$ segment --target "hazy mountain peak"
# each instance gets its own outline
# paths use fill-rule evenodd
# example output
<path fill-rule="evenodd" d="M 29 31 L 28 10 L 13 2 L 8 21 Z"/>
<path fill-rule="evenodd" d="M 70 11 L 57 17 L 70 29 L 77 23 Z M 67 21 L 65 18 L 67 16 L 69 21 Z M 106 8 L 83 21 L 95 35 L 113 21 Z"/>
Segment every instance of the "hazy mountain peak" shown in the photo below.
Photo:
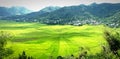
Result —
<path fill-rule="evenodd" d="M 61 8 L 62 7 L 54 6 L 50 6 L 46 7 L 40 10 L 40 11 L 51 12 Z"/>
<path fill-rule="evenodd" d="M 14 6 L 12 7 L 0 7 L 0 17 L 12 16 L 17 15 L 22 15 L 27 14 L 33 11 L 26 9 L 28 8 L 18 6 Z"/>

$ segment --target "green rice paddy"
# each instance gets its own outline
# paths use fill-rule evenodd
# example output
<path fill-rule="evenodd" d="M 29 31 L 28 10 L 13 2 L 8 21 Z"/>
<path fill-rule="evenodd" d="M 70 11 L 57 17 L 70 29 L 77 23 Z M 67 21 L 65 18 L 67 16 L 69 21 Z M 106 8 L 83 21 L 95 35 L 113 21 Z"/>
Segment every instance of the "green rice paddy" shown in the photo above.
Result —
<path fill-rule="evenodd" d="M 7 47 L 11 47 L 9 48 L 13 49 L 14 53 L 8 57 L 9 59 L 12 57 L 10 56 L 15 57 L 22 53 L 22 51 L 24 51 L 28 54 L 26 55 L 32 56 L 36 59 L 47 59 L 50 57 L 48 56 L 53 56 L 55 58 L 60 55 L 61 56 L 70 56 L 72 54 L 76 56 L 77 57 L 81 50 L 80 51 L 80 47 L 84 47 L 88 52 L 88 55 L 95 55 L 96 53 L 100 53 L 100 52 L 102 48 L 101 46 L 106 43 L 105 42 L 103 35 L 104 27 L 105 26 L 99 25 L 94 26 L 90 25 L 79 26 L 63 25 L 48 25 L 37 23 L 25 23 L 9 21 L 0 21 L 0 31 L 5 31 L 11 33 L 14 37 L 14 39 L 10 40 L 13 42 L 8 42 Z"/>

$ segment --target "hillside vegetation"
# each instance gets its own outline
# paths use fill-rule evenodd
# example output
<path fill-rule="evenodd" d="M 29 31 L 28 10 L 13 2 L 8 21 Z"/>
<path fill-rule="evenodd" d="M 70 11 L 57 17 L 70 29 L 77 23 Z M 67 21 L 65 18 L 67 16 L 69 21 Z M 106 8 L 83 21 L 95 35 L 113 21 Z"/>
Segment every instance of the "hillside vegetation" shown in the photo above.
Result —
<path fill-rule="evenodd" d="M 119 17 L 120 15 L 118 14 L 120 11 L 120 3 L 113 3 L 115 4 L 109 3 L 103 3 L 99 4 L 93 3 L 89 5 L 80 5 L 74 6 L 60 7 L 62 8 L 56 7 L 48 7 L 44 8 L 41 10 L 37 12 L 34 12 L 29 14 L 17 16 L 4 17 L 1 19 L 9 20 L 13 20 L 19 22 L 37 22 L 46 24 L 50 24 L 55 25 L 53 24 L 61 25 L 65 24 L 70 25 L 77 25 L 77 26 L 81 25 L 90 24 L 95 25 L 102 24 L 107 25 L 111 27 L 120 27 Z M 113 17 L 115 21 L 114 23 L 113 21 Z"/>

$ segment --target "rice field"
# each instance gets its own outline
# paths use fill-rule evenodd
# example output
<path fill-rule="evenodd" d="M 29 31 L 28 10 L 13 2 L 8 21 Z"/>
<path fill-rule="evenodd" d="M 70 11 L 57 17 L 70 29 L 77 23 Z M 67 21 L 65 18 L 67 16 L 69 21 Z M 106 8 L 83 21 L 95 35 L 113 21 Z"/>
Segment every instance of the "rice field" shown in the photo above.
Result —
<path fill-rule="evenodd" d="M 1 19 L 0 24 L 0 31 L 5 31 L 11 33 L 14 37 L 15 38 L 10 41 L 12 42 L 8 42 L 7 47 L 11 48 L 11 49 L 15 52 L 6 59 L 10 59 L 11 57 L 15 57 L 17 56 L 24 51 L 28 54 L 26 55 L 32 56 L 36 59 L 48 59 L 50 55 L 54 57 L 54 59 L 58 56 L 70 56 L 72 54 L 76 56 L 77 57 L 81 50 L 80 51 L 80 47 L 84 47 L 88 52 L 88 55 L 95 55 L 96 53 L 100 53 L 102 48 L 101 46 L 105 44 L 106 44 L 106 40 L 105 42 L 103 35 L 104 27 L 103 25 L 95 25 L 97 26 L 89 25 L 78 26 L 64 25 L 48 25 L 37 23 L 25 23 L 27 22 L 21 23 L 23 22 L 3 21 Z"/>

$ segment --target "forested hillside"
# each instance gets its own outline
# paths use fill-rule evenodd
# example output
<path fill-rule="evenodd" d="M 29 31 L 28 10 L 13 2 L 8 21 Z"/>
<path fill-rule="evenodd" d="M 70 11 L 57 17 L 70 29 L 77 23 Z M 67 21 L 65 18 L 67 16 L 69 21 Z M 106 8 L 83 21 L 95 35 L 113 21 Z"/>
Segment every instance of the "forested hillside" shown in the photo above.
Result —
<path fill-rule="evenodd" d="M 109 3 L 104 3 L 100 4 L 92 3 L 94 4 L 86 5 L 70 6 L 59 8 L 61 7 L 47 7 L 37 12 L 35 12 L 25 15 L 5 17 L 1 19 L 10 20 L 12 20 L 24 22 L 38 22 L 46 24 L 59 24 L 61 25 L 66 24 L 75 25 L 79 26 L 77 25 L 92 24 L 92 25 L 103 24 L 108 25 L 114 27 L 119 27 L 119 17 L 120 7 L 120 3 L 113 4 Z M 117 23 L 113 25 L 112 25 L 113 19 L 114 17 L 114 21 Z"/>

